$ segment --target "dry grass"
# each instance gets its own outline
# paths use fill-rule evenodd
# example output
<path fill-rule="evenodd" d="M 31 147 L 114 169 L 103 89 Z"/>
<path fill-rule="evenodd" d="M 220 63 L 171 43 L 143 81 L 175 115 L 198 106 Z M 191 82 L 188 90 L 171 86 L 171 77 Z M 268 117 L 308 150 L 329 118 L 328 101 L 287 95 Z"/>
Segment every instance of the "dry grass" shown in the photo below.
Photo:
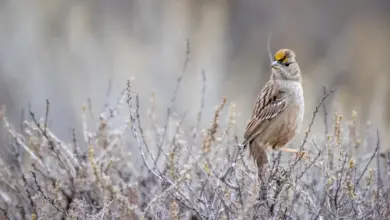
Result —
<path fill-rule="evenodd" d="M 47 113 L 41 121 L 30 111 L 30 120 L 23 121 L 23 133 L 17 133 L 4 115 L 2 120 L 10 138 L 9 146 L 14 153 L 15 164 L 1 164 L 1 211 L 10 219 L 190 219 L 299 219 L 388 219 L 390 215 L 388 176 L 381 175 L 381 160 L 379 156 L 380 142 L 379 135 L 363 141 L 357 139 L 355 118 L 346 125 L 342 116 L 336 115 L 333 125 L 328 126 L 334 130 L 318 143 L 310 140 L 311 129 L 316 117 L 321 111 L 321 104 L 331 92 L 327 93 L 314 111 L 313 117 L 300 148 L 309 151 L 308 159 L 303 160 L 297 155 L 284 162 L 280 154 L 274 154 L 267 173 L 259 181 L 256 170 L 250 160 L 240 157 L 235 161 L 228 160 L 238 142 L 238 135 L 235 126 L 235 106 L 231 103 L 226 121 L 222 121 L 221 116 L 225 109 L 226 99 L 216 110 L 210 128 L 196 131 L 182 127 L 182 123 L 169 113 L 168 120 L 174 122 L 174 135 L 170 140 L 165 137 L 169 126 L 154 124 L 155 136 L 146 137 L 140 119 L 138 94 L 131 91 L 130 80 L 116 106 L 100 115 L 95 128 L 87 128 L 88 108 L 83 108 L 84 139 L 75 138 L 69 143 L 58 139 L 47 126 L 49 111 L 49 102 L 47 102 Z M 110 123 L 119 117 L 119 112 L 127 109 L 129 118 L 119 127 L 111 127 Z M 369 155 L 361 153 L 355 160 L 352 156 L 360 149 L 369 149 Z M 86 146 L 88 151 L 81 151 L 82 146 Z M 29 162 L 25 162 L 24 158 L 30 158 Z"/>
<path fill-rule="evenodd" d="M 8 146 L 12 153 L 12 164 L 1 161 L 0 210 L 7 219 L 390 219 L 389 193 L 390 163 L 388 154 L 385 164 L 380 156 L 380 142 L 379 133 L 361 132 L 356 126 L 356 113 L 349 122 L 342 116 L 336 114 L 332 124 L 328 124 L 329 113 L 323 103 L 334 91 L 325 91 L 325 95 L 313 112 L 312 118 L 299 148 L 309 152 L 305 159 L 296 154 L 285 160 L 281 153 L 272 153 L 272 159 L 265 174 L 260 179 L 251 160 L 244 157 L 237 147 L 241 134 L 236 127 L 236 106 L 224 99 L 216 110 L 209 128 L 200 129 L 203 108 L 203 103 L 198 113 L 198 124 L 190 127 L 183 127 L 182 118 L 175 117 L 173 106 L 169 108 L 165 124 L 159 125 L 154 117 L 155 95 L 151 98 L 152 103 L 149 114 L 150 129 L 141 124 L 139 95 L 131 89 L 129 80 L 116 105 L 101 114 L 93 127 L 87 127 L 91 112 L 86 105 L 82 108 L 83 120 L 83 138 L 74 136 L 70 142 L 58 139 L 48 126 L 50 104 L 47 100 L 46 115 L 40 120 L 30 111 L 30 118 L 22 123 L 22 132 L 18 133 L 7 119 L 4 108 L 0 112 L 0 117 L 10 140 Z M 314 139 L 311 129 L 318 114 L 324 112 L 325 134 Z M 174 106 L 179 84 L 171 101 Z M 202 104 L 205 98 L 206 85 L 202 90 Z M 238 157 L 230 156 L 237 151 Z M 206 84 L 206 77 L 204 72 L 203 79 Z"/>

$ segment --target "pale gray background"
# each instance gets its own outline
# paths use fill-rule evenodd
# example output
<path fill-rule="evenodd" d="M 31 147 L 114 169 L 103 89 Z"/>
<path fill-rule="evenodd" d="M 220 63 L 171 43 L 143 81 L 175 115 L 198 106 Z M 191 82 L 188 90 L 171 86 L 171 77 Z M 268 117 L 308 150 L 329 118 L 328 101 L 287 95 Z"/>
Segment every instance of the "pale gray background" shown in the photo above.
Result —
<path fill-rule="evenodd" d="M 390 0 L 327 0 L 272 0 L 267 1 L 253 0 L 96 0 L 92 1 L 72 0 L 0 0 L 0 103 L 7 105 L 9 119 L 17 125 L 20 120 L 20 109 L 28 107 L 29 102 L 37 115 L 43 115 L 46 97 L 51 101 L 51 128 L 62 138 L 70 140 L 70 127 L 80 128 L 80 112 L 82 104 L 90 97 L 97 114 L 106 100 L 106 92 L 109 79 L 112 79 L 113 92 L 109 103 L 114 103 L 121 89 L 125 88 L 126 80 L 135 77 L 134 90 L 140 93 L 142 114 L 149 108 L 149 98 L 152 91 L 157 91 L 159 122 L 163 122 L 166 109 L 185 60 L 186 38 L 191 42 L 190 62 L 179 93 L 177 112 L 188 112 L 188 120 L 195 120 L 200 104 L 202 82 L 201 69 L 205 69 L 207 77 L 207 92 L 204 122 L 206 126 L 212 117 L 211 113 L 224 97 L 236 103 L 239 116 L 238 125 L 242 130 L 251 112 L 254 99 L 269 76 L 267 45 L 268 33 L 273 32 L 271 43 L 273 52 L 280 48 L 288 47 L 295 51 L 303 73 L 306 103 L 305 128 L 310 120 L 314 107 L 322 95 L 322 86 L 339 87 L 332 109 L 349 117 L 352 110 L 356 110 L 362 123 L 370 120 L 381 131 L 383 142 L 388 143 L 390 119 L 390 88 L 387 84 L 390 79 L 389 67 L 390 53 Z M 321 120 L 316 127 L 316 132 L 321 132 Z"/>

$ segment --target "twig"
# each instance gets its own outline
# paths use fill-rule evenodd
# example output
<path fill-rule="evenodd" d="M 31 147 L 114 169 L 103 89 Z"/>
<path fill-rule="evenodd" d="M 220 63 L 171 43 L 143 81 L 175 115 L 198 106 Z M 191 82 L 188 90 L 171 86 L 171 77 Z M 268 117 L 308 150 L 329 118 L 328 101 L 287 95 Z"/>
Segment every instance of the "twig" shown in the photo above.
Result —
<path fill-rule="evenodd" d="M 366 165 L 358 179 L 356 180 L 355 185 L 358 185 L 360 181 L 364 175 L 368 168 L 370 164 L 374 158 L 376 154 L 379 150 L 380 145 L 379 134 L 377 133 L 378 134 L 377 139 L 378 137 L 377 142 L 377 144 L 375 150 L 371 156 L 368 163 Z"/>
<path fill-rule="evenodd" d="M 173 107 L 174 109 L 174 104 L 177 98 L 177 95 L 180 88 L 181 82 L 183 78 L 187 71 L 186 71 L 188 63 L 189 63 L 190 55 L 190 43 L 188 39 L 187 38 L 186 45 L 186 49 L 185 60 L 183 64 L 182 74 L 177 78 L 177 81 L 176 86 L 174 90 L 173 95 L 170 102 L 170 106 L 168 107 L 167 112 L 166 119 L 164 127 L 164 131 L 160 144 L 160 146 L 162 146 L 165 140 L 167 132 L 169 122 L 172 112 Z"/>
<path fill-rule="evenodd" d="M 328 118 L 328 114 L 326 106 L 326 104 L 323 104 L 322 107 L 323 107 L 324 119 L 324 141 L 326 141 L 329 133 Z M 323 87 L 324 91 L 324 97 L 327 93 L 327 87 L 325 86 Z"/>
<path fill-rule="evenodd" d="M 339 195 L 339 193 L 342 187 L 344 174 L 345 166 L 347 161 L 347 157 L 345 154 L 341 169 L 340 173 L 340 177 L 337 178 L 336 183 L 337 188 L 336 189 L 333 199 L 333 204 L 335 205 L 336 211 L 337 216 L 339 213 L 339 209 L 340 207 L 338 203 Z"/>
<path fill-rule="evenodd" d="M 108 81 L 108 84 L 106 92 L 106 102 L 103 106 L 103 112 L 109 105 L 108 101 L 110 96 L 112 92 L 112 77 L 110 77 Z"/>
<path fill-rule="evenodd" d="M 136 117 L 138 124 L 138 128 L 142 142 L 146 149 L 148 154 L 149 154 L 154 164 L 154 169 L 155 169 L 161 174 L 157 166 L 157 161 L 154 157 L 150 150 L 145 138 L 144 133 L 141 122 L 139 111 L 140 107 L 140 103 L 139 96 L 140 95 L 136 94 Z"/>
<path fill-rule="evenodd" d="M 8 220 L 12 219 L 8 216 L 7 210 L 5 209 L 0 206 L 0 211 L 3 212 L 4 216 L 5 214 L 5 218 L 6 216 Z"/>
<path fill-rule="evenodd" d="M 144 163 L 147 167 L 150 172 L 160 180 L 163 181 L 163 179 L 160 175 L 156 173 L 154 169 L 153 170 L 147 161 L 144 152 L 142 148 L 143 141 L 141 139 L 140 135 L 139 135 L 135 126 L 136 119 L 133 114 L 132 111 L 132 107 L 131 100 L 132 98 L 131 93 L 132 93 L 130 85 L 130 80 L 128 80 L 127 83 L 127 101 L 129 110 L 129 114 L 131 126 L 131 130 L 133 134 L 137 141 L 140 153 Z"/>
<path fill-rule="evenodd" d="M 379 197 L 381 188 L 380 187 L 384 183 L 382 183 L 380 165 L 380 153 L 379 155 L 380 149 L 380 142 L 379 131 L 378 128 L 376 133 L 377 137 L 377 152 L 378 152 L 376 157 L 377 161 L 377 184 L 376 195 L 378 199 Z M 379 216 L 379 208 L 378 204 L 379 202 L 377 199 L 376 204 L 376 209 L 375 209 Z"/>
<path fill-rule="evenodd" d="M 46 196 L 43 191 L 40 185 L 37 180 L 35 172 L 31 171 L 30 171 L 32 174 L 35 184 L 37 188 L 37 191 L 40 192 L 45 199 L 46 200 L 54 207 L 60 212 L 66 215 L 66 212 L 61 209 L 56 205 L 55 206 L 54 200 L 51 199 Z"/>
<path fill-rule="evenodd" d="M 308 137 L 308 136 L 310 133 L 315 120 L 317 114 L 319 110 L 319 109 L 323 103 L 327 98 L 330 95 L 337 90 L 335 88 L 331 90 L 324 95 L 319 103 L 316 107 L 314 113 L 313 111 L 313 115 L 307 131 L 306 132 L 302 143 L 300 149 L 301 150 L 303 149 L 305 144 L 306 144 Z"/>
<path fill-rule="evenodd" d="M 320 157 L 322 152 L 320 149 L 318 153 L 316 156 L 309 164 L 301 174 L 297 176 L 296 180 L 295 180 L 296 182 L 302 178 L 304 174 L 308 172 L 308 171 L 317 161 Z M 313 140 L 314 145 L 317 146 L 315 142 Z"/>
<path fill-rule="evenodd" d="M 207 218 L 203 216 L 201 212 L 194 207 L 192 207 L 192 206 L 188 204 L 180 198 L 175 195 L 172 195 L 175 199 L 185 207 L 190 210 L 196 213 L 197 216 L 201 218 L 199 219 L 207 219 Z"/>
<path fill-rule="evenodd" d="M 219 125 L 219 121 L 220 115 L 226 103 L 226 98 L 224 98 L 222 102 L 214 113 L 213 121 L 212 122 L 211 126 L 208 130 L 208 132 L 203 142 L 203 151 L 206 152 L 210 152 L 211 148 L 211 144 L 215 141 L 215 135 L 217 131 Z"/>
<path fill-rule="evenodd" d="M 6 106 L 4 105 L 0 105 L 0 120 L 3 120 L 4 116 L 5 118 L 6 110 Z"/>
<path fill-rule="evenodd" d="M 8 132 L 18 145 L 22 147 L 29 155 L 33 160 L 37 161 L 40 166 L 46 169 L 46 167 L 40 158 L 32 151 L 29 148 L 24 142 L 22 139 L 11 126 L 7 119 L 4 117 L 3 116 L 3 121 Z"/>
<path fill-rule="evenodd" d="M 206 86 L 206 75 L 205 70 L 202 70 L 202 84 L 201 99 L 201 103 L 199 111 L 197 117 L 197 122 L 196 129 L 194 134 L 194 138 L 196 138 L 196 136 L 199 131 L 200 124 L 202 119 L 202 113 L 204 109 L 205 104 Z"/>
<path fill-rule="evenodd" d="M 31 207 L 34 211 L 35 213 L 36 211 L 36 206 L 33 199 L 32 200 L 32 196 L 28 188 L 27 180 L 24 174 L 24 171 L 22 170 L 21 176 L 24 184 L 25 190 L 26 191 L 29 202 L 29 203 Z"/>
<path fill-rule="evenodd" d="M 387 160 L 388 174 L 389 179 L 390 177 L 390 151 L 388 151 L 387 154 Z"/>
<path fill-rule="evenodd" d="M 123 104 L 126 97 L 126 88 L 123 88 L 121 92 L 119 97 L 117 99 L 113 107 L 109 108 L 108 110 L 109 116 L 108 114 L 107 120 L 109 120 L 113 118 L 118 115 L 119 109 L 119 107 Z M 133 79 L 129 80 L 132 81 L 132 80 Z"/>
<path fill-rule="evenodd" d="M 320 108 L 323 103 L 332 93 L 336 91 L 336 87 L 325 94 L 322 98 L 319 103 L 316 107 L 309 125 L 308 129 L 305 133 L 305 135 L 301 145 L 299 149 L 299 151 L 303 151 L 305 145 L 308 139 L 308 137 L 311 132 L 312 127 L 314 123 L 316 116 L 318 113 Z M 290 167 L 288 172 L 292 172 L 290 171 L 294 168 L 302 158 L 301 156 L 298 156 Z"/>
<path fill-rule="evenodd" d="M 193 166 L 202 158 L 206 155 L 204 154 L 203 154 L 194 162 L 184 171 L 179 179 L 160 194 L 152 199 L 147 205 L 143 213 L 143 216 L 145 216 L 151 206 L 156 202 L 164 197 L 174 189 L 177 189 L 178 185 L 186 178 L 186 174 L 187 174 L 191 171 Z"/>
<path fill-rule="evenodd" d="M 44 128 L 43 133 L 45 137 L 46 135 L 46 131 L 48 126 L 47 122 L 48 123 L 49 112 L 49 108 L 50 104 L 48 99 L 46 99 L 46 104 L 45 117 L 44 124 Z"/>

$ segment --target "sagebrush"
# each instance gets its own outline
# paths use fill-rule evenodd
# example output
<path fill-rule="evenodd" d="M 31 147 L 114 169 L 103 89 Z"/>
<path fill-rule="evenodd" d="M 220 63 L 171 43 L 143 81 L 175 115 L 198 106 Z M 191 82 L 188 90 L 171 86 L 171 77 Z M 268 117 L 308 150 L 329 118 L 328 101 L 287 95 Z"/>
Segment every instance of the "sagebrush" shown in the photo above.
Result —
<path fill-rule="evenodd" d="M 330 117 L 323 103 L 333 90 L 326 93 L 312 114 L 312 118 L 299 148 L 308 151 L 308 155 L 283 155 L 279 152 L 272 152 L 267 172 L 259 177 L 251 159 L 237 146 L 243 133 L 236 128 L 236 106 L 224 99 L 217 108 L 209 127 L 202 129 L 199 122 L 191 127 L 184 127 L 181 119 L 170 107 L 165 121 L 162 125 L 155 122 L 153 103 L 149 113 L 148 123 L 141 122 L 139 96 L 131 89 L 130 80 L 120 96 L 116 105 L 109 108 L 98 117 L 93 128 L 87 125 L 91 114 L 87 106 L 82 107 L 83 121 L 83 137 L 77 137 L 75 132 L 73 140 L 59 140 L 47 125 L 50 109 L 48 100 L 46 115 L 39 120 L 30 110 L 28 120 L 23 121 L 21 133 L 16 131 L 5 115 L 1 117 L 10 141 L 6 147 L 11 150 L 14 163 L 1 162 L 0 206 L 4 216 L 10 219 L 390 219 L 389 188 L 390 168 L 389 155 L 379 155 L 381 150 L 379 132 L 365 132 L 358 134 L 355 113 L 348 120 L 336 114 L 331 122 L 314 120 L 322 113 L 324 118 Z M 316 135 L 314 140 L 311 128 L 314 123 L 324 123 L 325 133 Z M 198 121 L 202 118 L 203 105 L 198 112 Z M 310 117 L 310 111 L 306 110 L 306 117 Z"/>

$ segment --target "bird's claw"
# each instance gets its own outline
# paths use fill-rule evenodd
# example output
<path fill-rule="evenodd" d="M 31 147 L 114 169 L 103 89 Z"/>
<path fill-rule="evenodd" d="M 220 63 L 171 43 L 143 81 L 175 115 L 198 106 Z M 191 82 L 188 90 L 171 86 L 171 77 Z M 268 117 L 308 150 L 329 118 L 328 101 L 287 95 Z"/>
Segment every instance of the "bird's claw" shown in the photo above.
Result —
<path fill-rule="evenodd" d="M 300 151 L 296 153 L 297 157 L 304 159 L 305 159 L 309 156 L 308 155 L 307 151 Z"/>

